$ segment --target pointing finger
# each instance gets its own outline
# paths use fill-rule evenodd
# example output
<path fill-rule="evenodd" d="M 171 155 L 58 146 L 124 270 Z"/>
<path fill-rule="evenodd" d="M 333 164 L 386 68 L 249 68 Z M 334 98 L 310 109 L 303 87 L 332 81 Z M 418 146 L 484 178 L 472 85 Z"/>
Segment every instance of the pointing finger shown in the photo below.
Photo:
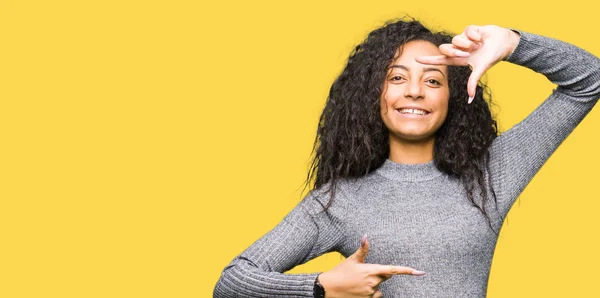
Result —
<path fill-rule="evenodd" d="M 423 64 L 438 65 L 446 65 L 450 63 L 449 61 L 450 59 L 446 56 L 442 55 L 439 55 L 435 56 L 418 56 L 414 59 L 418 62 Z"/>
<path fill-rule="evenodd" d="M 466 65 L 467 61 L 467 58 L 458 57 L 454 58 L 450 58 L 446 56 L 442 55 L 438 55 L 436 56 L 419 56 L 415 57 L 415 60 L 420 63 L 424 64 L 435 65 Z"/>
<path fill-rule="evenodd" d="M 402 266 L 384 265 L 380 265 L 376 264 L 374 270 L 374 274 L 376 274 L 381 276 L 386 275 L 396 275 L 400 274 L 415 275 L 423 275 L 426 273 L 413 268 Z"/>

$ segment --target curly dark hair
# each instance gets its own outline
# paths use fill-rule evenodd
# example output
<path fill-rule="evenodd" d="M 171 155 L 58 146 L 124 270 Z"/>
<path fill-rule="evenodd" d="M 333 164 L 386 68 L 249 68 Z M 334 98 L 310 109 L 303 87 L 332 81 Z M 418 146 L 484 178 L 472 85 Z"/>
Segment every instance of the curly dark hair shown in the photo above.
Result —
<path fill-rule="evenodd" d="M 389 156 L 389 131 L 383 122 L 380 112 L 380 102 L 388 65 L 397 58 L 396 54 L 401 45 L 414 40 L 428 41 L 438 46 L 444 43 L 451 43 L 453 35 L 445 32 L 432 32 L 415 19 L 405 18 L 386 22 L 383 26 L 371 32 L 365 40 L 353 49 L 342 72 L 331 86 L 328 97 L 320 118 L 312 152 L 312 160 L 305 184 L 305 189 L 313 181 L 313 189 L 318 189 L 329 183 L 330 198 L 323 211 L 328 209 L 334 198 L 338 179 L 361 177 L 379 168 Z M 487 149 L 498 134 L 497 125 L 490 111 L 491 95 L 487 86 L 482 81 L 478 84 L 475 98 L 471 105 L 466 104 L 468 96 L 466 86 L 471 70 L 466 66 L 448 66 L 449 88 L 449 98 L 447 118 L 436 133 L 433 154 L 435 166 L 444 173 L 459 178 L 465 188 L 469 201 L 487 217 L 488 223 L 493 230 L 490 217 L 485 209 L 485 203 L 489 199 L 484 172 L 489 157 Z M 474 193 L 478 187 L 482 201 L 481 207 L 475 203 Z M 493 190 L 491 194 L 495 201 Z"/>

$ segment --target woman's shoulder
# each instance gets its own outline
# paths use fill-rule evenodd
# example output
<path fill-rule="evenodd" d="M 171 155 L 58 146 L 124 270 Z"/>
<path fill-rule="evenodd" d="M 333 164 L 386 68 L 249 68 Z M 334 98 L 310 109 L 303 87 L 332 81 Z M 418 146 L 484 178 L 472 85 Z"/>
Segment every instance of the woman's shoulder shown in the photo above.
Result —
<path fill-rule="evenodd" d="M 305 205 L 312 210 L 327 208 L 327 209 L 331 208 L 335 209 L 342 208 L 344 209 L 350 205 L 351 205 L 358 191 L 366 185 L 376 183 L 372 180 L 377 178 L 378 176 L 373 172 L 360 177 L 347 177 L 336 179 L 335 184 L 330 181 L 320 186 L 320 187 L 311 189 L 305 197 L 304 196 Z"/>

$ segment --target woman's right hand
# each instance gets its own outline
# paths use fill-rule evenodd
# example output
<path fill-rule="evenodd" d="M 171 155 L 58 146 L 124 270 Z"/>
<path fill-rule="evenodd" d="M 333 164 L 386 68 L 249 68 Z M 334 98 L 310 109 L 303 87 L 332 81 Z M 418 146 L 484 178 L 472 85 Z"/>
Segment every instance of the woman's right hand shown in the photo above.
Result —
<path fill-rule="evenodd" d="M 368 253 L 369 245 L 366 235 L 361 238 L 361 246 L 355 253 L 346 259 L 331 270 L 320 274 L 318 280 L 325 290 L 326 293 L 325 298 L 336 298 L 340 297 L 349 298 L 357 298 L 370 297 L 375 298 L 382 297 L 382 293 L 378 289 L 379 284 L 397 274 L 424 275 L 425 273 L 409 267 L 388 265 L 372 264 L 365 263 L 365 259 Z"/>

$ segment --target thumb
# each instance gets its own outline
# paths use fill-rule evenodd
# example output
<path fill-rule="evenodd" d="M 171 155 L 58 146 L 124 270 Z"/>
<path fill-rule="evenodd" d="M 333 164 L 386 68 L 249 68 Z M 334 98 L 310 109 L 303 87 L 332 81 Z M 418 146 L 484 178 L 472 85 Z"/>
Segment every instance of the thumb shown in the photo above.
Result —
<path fill-rule="evenodd" d="M 483 67 L 479 65 L 474 65 L 467 84 L 467 91 L 469 96 L 468 103 L 470 104 L 475 96 L 477 86 L 479 81 L 485 72 L 487 67 Z"/>
<path fill-rule="evenodd" d="M 369 243 L 367 239 L 367 235 L 365 234 L 361 239 L 360 246 L 358 250 L 351 256 L 352 258 L 360 263 L 364 263 L 369 250 Z"/>

